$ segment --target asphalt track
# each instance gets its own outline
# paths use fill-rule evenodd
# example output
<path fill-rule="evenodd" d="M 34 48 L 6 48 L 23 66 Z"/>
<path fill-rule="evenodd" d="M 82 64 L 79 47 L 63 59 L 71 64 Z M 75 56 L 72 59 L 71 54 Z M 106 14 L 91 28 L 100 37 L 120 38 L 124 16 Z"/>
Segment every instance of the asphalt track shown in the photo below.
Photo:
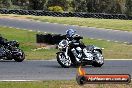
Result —
<path fill-rule="evenodd" d="M 76 75 L 77 68 L 61 68 L 57 62 L 55 61 L 25 61 L 21 63 L 19 63 L 12 61 L 0 61 L 0 81 L 7 80 L 66 80 L 75 79 Z M 113 30 L 109 30 L 93 28 L 83 27 L 69 25 L 57 24 L 48 23 L 32 21 L 21 20 L 11 19 L 0 18 L 0 26 L 4 26 L 11 27 L 20 28 L 30 30 L 48 32 L 55 33 L 59 33 L 64 34 L 65 32 L 68 28 L 72 28 L 77 29 L 77 33 L 83 36 L 85 36 L 91 38 L 102 39 L 109 40 L 117 42 L 123 42 L 132 43 L 132 32 L 121 31 Z M 117 60 L 115 61 L 105 61 L 105 63 L 101 68 L 97 68 L 90 66 L 85 67 L 86 70 L 88 74 L 113 74 L 130 74 L 132 77 L 132 60 Z"/>
<path fill-rule="evenodd" d="M 43 22 L 32 21 L 22 20 L 14 19 L 4 18 L 0 18 L 0 24 L 1 26 L 5 26 L 19 28 L 32 30 L 37 31 L 49 32 L 54 33 L 58 33 L 65 34 L 65 31 L 69 28 L 73 28 L 77 30 L 77 33 L 83 36 L 90 37 L 88 38 L 104 39 L 109 41 L 109 40 L 117 42 L 132 43 L 132 32 L 123 31 L 113 30 L 107 29 L 109 30 L 104 29 L 100 29 L 94 28 L 83 27 L 71 25 L 56 24 Z"/>
<path fill-rule="evenodd" d="M 4 81 L 9 80 L 7 81 L 14 80 L 74 80 L 76 77 L 77 68 L 74 67 L 70 68 L 61 68 L 57 61 L 25 61 L 21 63 L 16 62 L 12 61 L 0 61 L 0 81 Z M 88 74 L 130 74 L 132 77 L 132 60 L 119 60 L 113 61 L 115 60 L 111 60 L 109 61 L 105 61 L 105 63 L 101 68 L 97 68 L 90 66 L 86 66 L 85 69 Z"/>

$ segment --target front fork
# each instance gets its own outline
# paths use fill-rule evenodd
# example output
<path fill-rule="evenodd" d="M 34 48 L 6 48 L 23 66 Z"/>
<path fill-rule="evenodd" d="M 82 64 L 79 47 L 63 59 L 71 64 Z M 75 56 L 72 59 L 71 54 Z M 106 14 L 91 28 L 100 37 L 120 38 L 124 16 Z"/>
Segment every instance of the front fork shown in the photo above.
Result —
<path fill-rule="evenodd" d="M 66 47 L 66 50 L 64 54 L 65 54 L 66 58 L 69 58 L 68 53 L 68 47 Z"/>

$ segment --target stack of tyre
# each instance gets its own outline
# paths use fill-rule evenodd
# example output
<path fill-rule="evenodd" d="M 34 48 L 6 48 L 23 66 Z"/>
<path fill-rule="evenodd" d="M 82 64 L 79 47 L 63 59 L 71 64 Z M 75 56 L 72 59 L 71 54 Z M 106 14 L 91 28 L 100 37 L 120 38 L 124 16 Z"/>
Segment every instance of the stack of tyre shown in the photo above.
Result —
<path fill-rule="evenodd" d="M 36 41 L 37 43 L 41 43 L 52 44 L 52 45 L 57 44 L 63 39 L 65 35 L 57 34 L 37 34 L 36 37 Z"/>

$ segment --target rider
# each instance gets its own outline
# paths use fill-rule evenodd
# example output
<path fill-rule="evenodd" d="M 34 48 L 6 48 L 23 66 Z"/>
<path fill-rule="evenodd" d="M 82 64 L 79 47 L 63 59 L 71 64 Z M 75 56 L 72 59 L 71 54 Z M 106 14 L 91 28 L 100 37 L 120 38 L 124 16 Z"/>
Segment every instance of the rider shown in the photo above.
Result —
<path fill-rule="evenodd" d="M 0 45 L 6 45 L 7 43 L 7 39 L 3 38 L 1 34 L 0 35 Z"/>
<path fill-rule="evenodd" d="M 74 36 L 76 31 L 72 29 L 68 29 L 66 32 L 66 37 L 70 40 L 74 39 L 73 38 L 73 34 Z"/>
<path fill-rule="evenodd" d="M 81 42 L 79 40 L 83 38 L 79 35 L 74 33 L 76 33 L 76 31 L 72 29 L 68 29 L 66 32 L 66 39 L 67 37 L 70 42 L 70 44 L 71 50 L 78 59 L 76 60 L 79 61 L 80 60 L 82 55 L 81 56 L 82 52 L 82 48 L 83 49 L 85 45 Z M 80 48 L 79 49 L 79 47 L 80 47 Z M 80 54 L 80 55 L 79 56 L 79 54 Z"/>
<path fill-rule="evenodd" d="M 73 29 L 68 29 L 66 32 L 66 39 L 67 37 L 69 41 L 74 42 L 72 41 L 77 42 L 81 42 L 79 43 L 82 44 L 82 42 L 78 41 L 78 39 L 83 39 L 83 37 L 75 33 L 77 32 Z M 75 41 L 75 40 L 76 40 L 77 41 Z M 84 45 L 85 44 L 83 44 L 83 45 Z"/>
<path fill-rule="evenodd" d="M 69 40 L 73 41 L 72 40 L 76 38 L 74 37 L 80 37 L 81 39 L 84 38 L 79 35 L 75 33 L 77 32 L 73 29 L 68 29 L 66 32 L 66 36 Z"/>

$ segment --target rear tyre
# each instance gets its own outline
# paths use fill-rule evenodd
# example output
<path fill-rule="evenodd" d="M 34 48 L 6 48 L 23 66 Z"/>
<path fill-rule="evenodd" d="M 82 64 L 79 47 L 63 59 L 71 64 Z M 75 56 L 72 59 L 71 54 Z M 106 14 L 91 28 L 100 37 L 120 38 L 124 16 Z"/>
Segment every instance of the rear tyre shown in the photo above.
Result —
<path fill-rule="evenodd" d="M 65 53 L 57 53 L 57 59 L 58 63 L 62 66 L 60 67 L 69 68 L 72 64 L 70 57 L 66 58 L 67 57 L 63 54 Z"/>
<path fill-rule="evenodd" d="M 95 57 L 93 62 L 92 65 L 92 66 L 97 67 L 101 67 L 104 63 L 104 58 L 102 54 L 98 51 L 95 52 Z"/>

